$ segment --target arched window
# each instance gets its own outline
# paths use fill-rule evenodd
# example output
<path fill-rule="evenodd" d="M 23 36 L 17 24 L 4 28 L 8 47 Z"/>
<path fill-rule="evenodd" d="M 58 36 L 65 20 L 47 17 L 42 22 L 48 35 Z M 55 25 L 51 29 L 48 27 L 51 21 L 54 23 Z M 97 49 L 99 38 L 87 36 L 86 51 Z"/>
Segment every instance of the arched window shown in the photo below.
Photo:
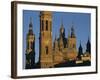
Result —
<path fill-rule="evenodd" d="M 31 49 L 33 49 L 33 42 L 31 42 Z"/>
<path fill-rule="evenodd" d="M 75 48 L 75 44 L 73 44 L 73 48 Z"/>
<path fill-rule="evenodd" d="M 48 21 L 46 19 L 46 31 L 48 31 Z"/>
<path fill-rule="evenodd" d="M 46 50 L 45 48 L 46 51 L 46 54 L 48 54 L 48 46 L 46 46 Z"/>

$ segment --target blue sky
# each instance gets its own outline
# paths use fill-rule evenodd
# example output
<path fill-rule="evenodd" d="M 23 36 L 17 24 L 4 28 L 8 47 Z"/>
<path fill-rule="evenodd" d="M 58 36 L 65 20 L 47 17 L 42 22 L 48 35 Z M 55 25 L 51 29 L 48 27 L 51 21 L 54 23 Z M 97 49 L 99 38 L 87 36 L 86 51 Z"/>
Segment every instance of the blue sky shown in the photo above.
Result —
<path fill-rule="evenodd" d="M 73 13 L 69 12 L 52 12 L 52 32 L 53 42 L 55 38 L 55 34 L 58 38 L 59 36 L 59 30 L 61 26 L 61 23 L 63 23 L 65 30 L 65 35 L 67 38 L 68 34 L 68 29 L 69 31 L 73 22 L 74 27 L 77 40 L 77 50 L 79 46 L 80 44 L 80 40 L 83 48 L 84 53 L 86 48 L 86 43 L 89 37 L 90 40 L 90 33 L 91 35 L 90 30 L 91 32 L 90 26 L 91 14 L 87 13 L 79 13 L 71 12 Z M 32 17 L 33 28 L 33 32 L 35 35 L 35 47 L 36 57 L 36 61 L 38 61 L 39 51 L 39 40 L 40 24 L 40 19 L 39 15 L 40 17 L 39 11 L 23 10 L 23 63 L 25 68 L 25 59 L 26 43 L 26 35 L 28 32 L 30 20 L 30 17 Z"/>

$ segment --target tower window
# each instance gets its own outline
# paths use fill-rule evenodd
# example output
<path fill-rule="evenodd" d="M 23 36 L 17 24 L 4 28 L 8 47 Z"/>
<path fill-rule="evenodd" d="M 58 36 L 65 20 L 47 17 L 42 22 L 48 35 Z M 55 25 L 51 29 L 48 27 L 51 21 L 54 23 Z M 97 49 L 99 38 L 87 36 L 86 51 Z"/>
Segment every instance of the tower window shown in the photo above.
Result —
<path fill-rule="evenodd" d="M 48 54 L 48 47 L 46 45 L 46 54 Z"/>
<path fill-rule="evenodd" d="M 46 19 L 46 30 L 48 30 L 48 21 Z"/>
<path fill-rule="evenodd" d="M 75 48 L 75 44 L 73 44 L 73 48 Z"/>
<path fill-rule="evenodd" d="M 33 49 L 33 42 L 31 42 L 31 49 Z"/>

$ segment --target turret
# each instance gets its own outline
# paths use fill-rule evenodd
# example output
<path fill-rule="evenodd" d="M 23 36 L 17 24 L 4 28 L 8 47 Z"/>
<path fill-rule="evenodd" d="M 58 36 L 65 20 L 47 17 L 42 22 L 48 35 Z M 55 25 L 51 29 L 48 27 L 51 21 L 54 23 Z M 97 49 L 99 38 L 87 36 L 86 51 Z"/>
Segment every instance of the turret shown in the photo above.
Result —
<path fill-rule="evenodd" d="M 80 41 L 80 45 L 78 49 L 78 58 L 81 58 L 81 55 L 83 55 L 83 49 Z"/>
<path fill-rule="evenodd" d="M 87 52 L 91 53 L 91 44 L 89 38 L 86 45 L 86 52 Z"/>

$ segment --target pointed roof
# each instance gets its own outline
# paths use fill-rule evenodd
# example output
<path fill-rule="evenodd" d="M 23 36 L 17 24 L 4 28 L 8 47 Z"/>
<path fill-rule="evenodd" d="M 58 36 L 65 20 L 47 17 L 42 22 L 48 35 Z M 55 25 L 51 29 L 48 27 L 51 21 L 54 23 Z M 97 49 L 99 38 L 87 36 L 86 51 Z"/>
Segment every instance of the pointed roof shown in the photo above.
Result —
<path fill-rule="evenodd" d="M 28 34 L 31 35 L 33 35 L 33 26 L 32 21 L 32 17 L 30 17 L 29 29 L 29 30 Z"/>
<path fill-rule="evenodd" d="M 71 37 L 75 38 L 76 37 L 75 34 L 74 28 L 74 24 L 72 22 L 71 31 Z"/>
<path fill-rule="evenodd" d="M 80 40 L 80 44 L 79 48 L 82 49 L 81 41 Z"/>
<path fill-rule="evenodd" d="M 89 38 L 88 39 L 86 46 L 86 52 L 92 53 L 91 52 L 91 44 Z"/>
<path fill-rule="evenodd" d="M 29 29 L 30 28 L 32 27 L 32 17 L 30 17 Z"/>
<path fill-rule="evenodd" d="M 63 20 L 61 20 L 60 32 L 61 33 L 59 34 L 64 33 L 65 29 L 63 25 Z"/>
<path fill-rule="evenodd" d="M 87 47 L 89 45 L 90 47 L 90 40 L 88 36 Z"/>
<path fill-rule="evenodd" d="M 74 23 L 72 22 L 71 28 L 71 32 L 74 32 Z"/>
<path fill-rule="evenodd" d="M 63 19 L 61 19 L 61 29 L 64 29 L 63 23 Z"/>

